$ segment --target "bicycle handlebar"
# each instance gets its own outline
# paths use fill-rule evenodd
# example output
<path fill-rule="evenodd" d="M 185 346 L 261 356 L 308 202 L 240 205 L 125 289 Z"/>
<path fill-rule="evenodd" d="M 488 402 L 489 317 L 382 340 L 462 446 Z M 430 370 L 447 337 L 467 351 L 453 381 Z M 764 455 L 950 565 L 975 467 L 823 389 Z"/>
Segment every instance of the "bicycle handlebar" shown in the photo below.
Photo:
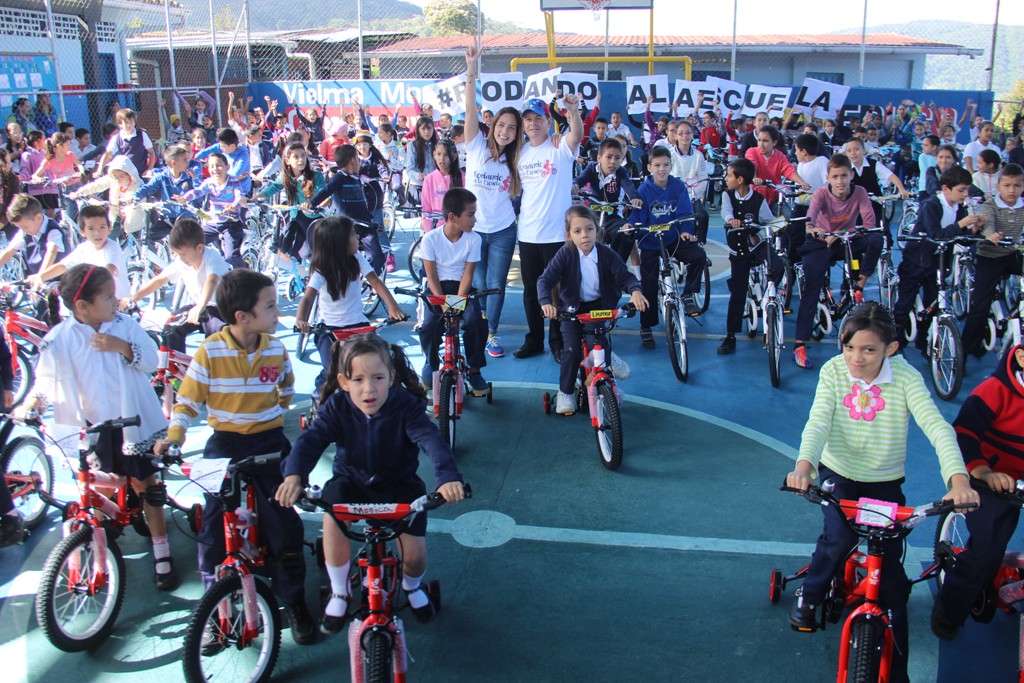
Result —
<path fill-rule="evenodd" d="M 141 421 L 139 415 L 128 418 L 117 418 L 104 421 L 86 428 L 84 433 L 91 434 L 96 434 L 126 427 L 133 426 L 139 426 Z"/>
<path fill-rule="evenodd" d="M 336 329 L 329 330 L 339 339 L 345 338 L 363 333 L 375 332 L 384 327 L 399 323 L 405 321 L 400 319 L 390 318 L 371 321 L 365 325 L 361 325 L 357 327 Z M 309 334 L 316 334 L 327 332 L 329 327 L 326 323 L 320 321 L 310 326 Z M 297 326 L 293 326 L 292 331 L 295 333 L 302 333 Z M 339 336 L 339 333 L 344 333 L 344 336 Z"/>
<path fill-rule="evenodd" d="M 557 318 L 559 320 L 569 321 L 576 320 L 580 322 L 585 322 L 614 321 L 621 317 L 633 317 L 637 312 L 636 306 L 631 303 L 627 303 L 617 309 L 611 309 L 600 311 L 596 309 L 585 313 L 578 313 L 568 310 L 559 312 Z"/>

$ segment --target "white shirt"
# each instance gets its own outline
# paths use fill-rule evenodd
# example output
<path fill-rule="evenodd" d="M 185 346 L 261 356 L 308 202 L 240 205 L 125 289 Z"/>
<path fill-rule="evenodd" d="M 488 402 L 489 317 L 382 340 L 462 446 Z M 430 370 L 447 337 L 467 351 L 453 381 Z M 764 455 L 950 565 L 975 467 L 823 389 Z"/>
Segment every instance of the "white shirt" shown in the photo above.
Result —
<path fill-rule="evenodd" d="M 262 170 L 263 166 L 262 157 L 261 157 L 258 144 L 254 145 L 246 144 L 247 149 L 249 150 L 249 154 L 251 171 L 254 172 Z"/>
<path fill-rule="evenodd" d="M 70 358 L 82 360 L 74 364 L 74 379 L 83 417 L 91 423 L 95 424 L 109 419 L 123 417 L 118 413 L 120 406 L 119 402 L 110 399 L 121 395 L 121 370 L 123 356 L 116 352 L 98 352 L 91 347 L 91 339 L 98 331 L 92 327 L 81 323 L 74 317 L 69 317 L 66 322 L 70 327 L 66 339 L 69 345 Z M 109 334 L 114 321 L 112 321 L 101 324 L 98 333 Z"/>
<path fill-rule="evenodd" d="M 956 217 L 957 209 L 956 205 L 950 205 L 945 196 L 941 191 L 937 194 L 942 210 L 942 216 L 940 226 L 944 228 L 950 226 L 956 222 Z"/>
<path fill-rule="evenodd" d="M 986 149 L 990 149 L 994 151 L 998 154 L 1001 150 L 998 146 L 990 142 L 986 144 L 982 144 L 979 140 L 975 140 L 965 146 L 963 153 L 964 163 L 966 166 L 966 161 L 969 157 L 973 162 L 979 153 Z M 975 162 L 973 166 L 976 171 L 977 169 L 977 165 Z"/>
<path fill-rule="evenodd" d="M 222 277 L 230 271 L 230 267 L 217 250 L 207 244 L 202 260 L 197 269 L 186 264 L 177 257 L 161 272 L 172 283 L 182 282 L 193 304 L 201 299 L 205 285 L 209 275 L 214 274 Z M 208 305 L 212 305 L 214 301 L 212 298 Z"/>
<path fill-rule="evenodd" d="M 570 149 L 564 138 L 556 149 L 549 138 L 536 147 L 527 143 L 520 152 L 518 168 L 523 189 L 518 235 L 520 242 L 540 244 L 560 243 L 564 242 L 565 225 L 564 214 L 572 205 L 571 193 L 573 164 L 579 152 L 579 145 Z"/>
<path fill-rule="evenodd" d="M 116 242 L 108 238 L 106 242 L 101 249 L 96 249 L 92 243 L 87 241 L 81 243 L 71 252 L 58 262 L 68 269 L 81 264 L 88 264 L 104 268 L 108 265 L 113 265 L 117 272 L 114 276 L 115 284 L 115 294 L 119 299 L 131 295 L 130 288 L 127 276 L 127 267 L 123 251 Z"/>
<path fill-rule="evenodd" d="M 797 168 L 797 174 L 809 184 L 811 193 L 823 186 L 827 185 L 827 172 L 828 158 L 824 156 L 817 156 L 811 161 L 798 163 Z"/>
<path fill-rule="evenodd" d="M 125 136 L 119 131 L 112 135 L 106 146 L 106 151 L 110 154 L 115 156 L 118 152 L 118 137 L 125 141 L 134 139 L 136 135 L 142 134 L 143 144 L 145 149 L 152 150 L 153 146 L 152 142 L 147 133 L 137 128 L 131 136 Z"/>
<path fill-rule="evenodd" d="M 595 246 L 591 251 L 589 255 L 584 253 L 581 249 L 577 248 L 580 264 L 581 277 L 580 298 L 581 301 L 594 301 L 600 299 L 600 284 L 598 270 L 598 250 Z"/>
<path fill-rule="evenodd" d="M 486 137 L 481 133 L 466 144 L 466 168 L 465 185 L 477 198 L 477 211 L 474 232 L 491 233 L 510 227 L 515 221 L 516 217 L 509 192 L 511 177 L 504 155 L 497 161 L 493 160 L 487 146 Z"/>
<path fill-rule="evenodd" d="M 882 163 L 869 161 L 865 159 L 859 167 L 854 167 L 854 173 L 858 176 L 862 175 L 863 170 L 870 163 L 874 169 L 880 187 L 892 182 L 893 173 Z"/>
<path fill-rule="evenodd" d="M 607 135 L 610 137 L 616 137 L 620 135 L 625 136 L 627 140 L 632 139 L 631 131 L 628 125 L 624 121 L 617 126 L 618 127 L 608 124 L 608 131 Z"/>
<path fill-rule="evenodd" d="M 319 305 L 320 317 L 326 325 L 334 327 L 343 327 L 360 323 L 365 323 L 367 319 L 363 312 L 361 296 L 361 279 L 373 271 L 372 267 L 361 253 L 357 252 L 356 259 L 359 265 L 360 278 L 350 282 L 339 299 L 332 299 L 327 287 L 326 279 L 317 271 L 312 272 L 307 287 L 319 291 Z"/>
<path fill-rule="evenodd" d="M 482 239 L 473 232 L 462 233 L 457 241 L 451 242 L 444 233 L 444 229 L 440 228 L 428 232 L 424 235 L 421 244 L 421 258 L 425 261 L 431 261 L 435 263 L 439 281 L 461 281 L 467 263 L 476 263 L 480 261 Z"/>

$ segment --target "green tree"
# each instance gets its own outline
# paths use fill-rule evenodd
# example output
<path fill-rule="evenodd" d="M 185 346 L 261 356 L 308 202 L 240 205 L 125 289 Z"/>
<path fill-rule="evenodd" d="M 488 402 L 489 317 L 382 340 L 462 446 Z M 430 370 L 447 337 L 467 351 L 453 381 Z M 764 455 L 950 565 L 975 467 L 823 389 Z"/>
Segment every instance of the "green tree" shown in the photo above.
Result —
<path fill-rule="evenodd" d="M 994 121 L 997 125 L 1007 131 L 1010 131 L 1014 117 L 1024 109 L 1024 80 L 1017 80 L 1014 89 L 1009 93 L 996 98 L 1008 101 L 999 105 L 1000 110 Z"/>
<path fill-rule="evenodd" d="M 427 24 L 435 35 L 472 35 L 476 33 L 477 23 L 477 11 L 475 2 L 471 0 L 433 0 L 424 7 L 424 16 Z"/>

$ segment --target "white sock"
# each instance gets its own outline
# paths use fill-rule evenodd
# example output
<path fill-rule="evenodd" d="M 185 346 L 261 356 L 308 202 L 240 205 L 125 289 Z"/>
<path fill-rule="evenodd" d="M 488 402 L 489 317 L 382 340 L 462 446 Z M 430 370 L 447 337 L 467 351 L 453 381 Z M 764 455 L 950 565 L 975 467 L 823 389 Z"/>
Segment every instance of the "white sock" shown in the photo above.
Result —
<path fill-rule="evenodd" d="M 417 609 L 425 606 L 429 603 L 429 599 L 425 591 L 418 591 L 422 581 L 423 575 L 416 577 L 405 575 L 403 577 L 402 586 L 407 594 L 410 606 Z"/>
<path fill-rule="evenodd" d="M 167 535 L 162 536 L 155 536 L 151 537 L 154 558 L 158 560 L 171 557 Z M 171 570 L 171 564 L 168 562 L 162 562 L 158 561 L 155 565 L 156 573 L 161 574 L 169 573 Z"/>
<path fill-rule="evenodd" d="M 329 616 L 339 617 L 344 616 L 347 610 L 347 600 L 334 596 L 349 596 L 349 589 L 348 576 L 351 562 L 348 562 L 341 566 L 337 567 L 326 564 L 326 569 L 330 580 L 332 595 L 325 609 L 325 614 Z"/>

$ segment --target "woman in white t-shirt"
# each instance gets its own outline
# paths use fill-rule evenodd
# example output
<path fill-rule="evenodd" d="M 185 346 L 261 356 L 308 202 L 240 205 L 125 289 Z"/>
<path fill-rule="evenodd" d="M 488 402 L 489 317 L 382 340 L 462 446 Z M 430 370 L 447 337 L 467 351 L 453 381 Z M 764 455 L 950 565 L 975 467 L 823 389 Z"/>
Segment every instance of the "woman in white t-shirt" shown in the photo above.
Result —
<path fill-rule="evenodd" d="M 466 87 L 466 170 L 465 185 L 477 198 L 475 233 L 482 237 L 481 257 L 474 272 L 473 285 L 475 289 L 499 289 L 501 293 L 487 297 L 480 304 L 485 312 L 488 326 L 487 353 L 492 357 L 502 357 L 505 353 L 497 334 L 504 302 L 506 285 L 517 238 L 516 217 L 512 199 L 522 193 L 517 166 L 522 140 L 523 125 L 519 111 L 512 107 L 501 108 L 493 118 L 486 138 L 482 133 L 476 115 L 476 87 Z M 479 49 L 468 48 L 466 52 L 468 84 L 475 81 Z"/>
<path fill-rule="evenodd" d="M 318 221 L 314 224 L 311 248 L 310 278 L 296 313 L 296 327 L 303 333 L 309 333 L 311 328 L 309 314 L 315 299 L 319 296 L 319 315 L 327 330 L 318 334 L 315 341 L 320 354 L 323 370 L 315 379 L 314 401 L 328 372 L 334 340 L 332 330 L 366 325 L 368 321 L 362 310 L 360 279 L 365 279 L 385 303 L 390 319 L 404 320 L 407 316 L 401 310 L 391 293 L 359 250 L 359 238 L 351 219 L 341 216 L 332 216 Z"/>

